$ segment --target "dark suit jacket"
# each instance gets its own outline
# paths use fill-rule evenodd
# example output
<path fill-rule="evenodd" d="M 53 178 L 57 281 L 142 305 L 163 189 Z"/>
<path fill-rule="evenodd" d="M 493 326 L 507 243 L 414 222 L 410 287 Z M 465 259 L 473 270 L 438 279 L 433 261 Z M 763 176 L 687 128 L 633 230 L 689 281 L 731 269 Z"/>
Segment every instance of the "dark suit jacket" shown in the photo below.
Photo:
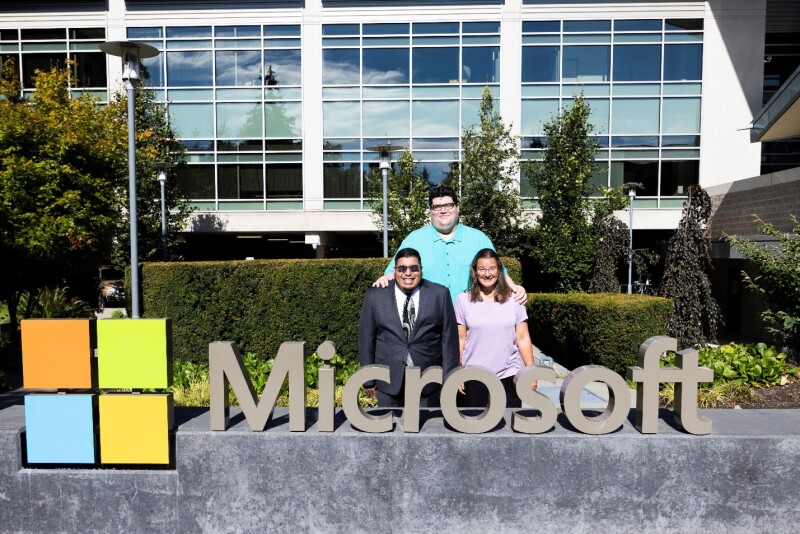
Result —
<path fill-rule="evenodd" d="M 449 290 L 441 285 L 423 279 L 420 289 L 419 303 L 411 339 L 407 340 L 399 317 L 395 293 L 395 282 L 391 281 L 386 288 L 371 287 L 367 290 L 361 311 L 359 330 L 359 358 L 362 366 L 374 364 L 388 365 L 390 369 L 390 383 L 377 382 L 377 388 L 388 395 L 396 395 L 400 392 L 406 366 L 406 358 L 409 353 L 415 365 L 424 370 L 431 366 L 443 366 L 444 377 L 459 364 L 459 346 L 457 324 Z"/>

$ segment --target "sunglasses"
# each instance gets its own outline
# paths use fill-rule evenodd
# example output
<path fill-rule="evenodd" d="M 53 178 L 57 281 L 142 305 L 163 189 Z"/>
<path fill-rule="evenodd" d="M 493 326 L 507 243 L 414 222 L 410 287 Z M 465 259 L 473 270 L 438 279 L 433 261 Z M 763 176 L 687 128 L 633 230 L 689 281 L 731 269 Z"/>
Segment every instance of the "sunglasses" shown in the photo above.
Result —
<path fill-rule="evenodd" d="M 412 265 L 410 266 L 397 266 L 396 265 L 395 270 L 401 273 L 405 273 L 407 270 L 413 273 L 416 273 L 421 271 L 421 266 L 419 265 Z"/>

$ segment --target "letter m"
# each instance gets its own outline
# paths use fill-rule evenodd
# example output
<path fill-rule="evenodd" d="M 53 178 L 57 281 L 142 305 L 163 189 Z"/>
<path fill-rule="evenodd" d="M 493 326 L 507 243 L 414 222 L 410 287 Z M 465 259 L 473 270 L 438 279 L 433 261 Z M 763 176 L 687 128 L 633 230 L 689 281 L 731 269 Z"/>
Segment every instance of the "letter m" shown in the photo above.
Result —
<path fill-rule="evenodd" d="M 210 391 L 210 408 L 211 430 L 226 430 L 229 420 L 229 387 L 233 389 L 248 423 L 252 431 L 263 431 L 273 410 L 283 383 L 288 379 L 289 385 L 289 431 L 305 431 L 305 399 L 306 395 L 304 342 L 285 342 L 281 344 L 273 366 L 260 399 L 256 399 L 256 393 L 236 345 L 232 342 L 216 342 L 209 345 Z"/>

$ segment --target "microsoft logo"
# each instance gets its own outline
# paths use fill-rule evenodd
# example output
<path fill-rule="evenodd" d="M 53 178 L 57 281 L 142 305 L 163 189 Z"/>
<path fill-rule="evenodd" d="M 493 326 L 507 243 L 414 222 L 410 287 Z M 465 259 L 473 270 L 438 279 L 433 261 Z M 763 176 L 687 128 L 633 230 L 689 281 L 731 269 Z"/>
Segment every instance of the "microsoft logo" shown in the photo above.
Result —
<path fill-rule="evenodd" d="M 23 384 L 25 388 L 57 390 L 52 392 L 33 393 L 25 396 L 26 450 L 28 464 L 168 465 L 171 459 L 170 435 L 173 419 L 172 394 L 165 391 L 154 393 L 136 392 L 142 390 L 166 390 L 172 382 L 172 358 L 171 325 L 170 319 L 33 319 L 22 321 Z M 121 393 L 108 390 L 126 390 Z"/>

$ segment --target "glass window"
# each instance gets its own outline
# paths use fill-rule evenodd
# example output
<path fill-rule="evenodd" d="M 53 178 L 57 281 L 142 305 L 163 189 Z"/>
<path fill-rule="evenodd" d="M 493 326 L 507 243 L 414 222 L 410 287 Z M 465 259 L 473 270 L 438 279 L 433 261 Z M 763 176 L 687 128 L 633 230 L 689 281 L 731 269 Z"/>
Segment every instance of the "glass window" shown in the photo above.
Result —
<path fill-rule="evenodd" d="M 76 28 L 69 30 L 69 34 L 71 39 L 105 39 L 105 28 Z"/>
<path fill-rule="evenodd" d="M 699 183 L 699 161 L 695 160 L 688 161 L 661 161 L 661 183 L 660 192 L 662 196 L 685 196 L 690 185 L 695 185 Z"/>
<path fill-rule="evenodd" d="M 323 51 L 323 84 L 330 85 L 345 85 L 347 84 L 356 85 L 360 83 L 360 70 L 359 49 L 329 49 Z"/>
<path fill-rule="evenodd" d="M 470 83 L 495 83 L 499 81 L 500 68 L 499 47 L 464 47 L 462 50 L 462 81 Z"/>
<path fill-rule="evenodd" d="M 459 101 L 414 101 L 412 105 L 412 127 L 414 136 L 458 136 L 460 133 L 459 122 Z"/>
<path fill-rule="evenodd" d="M 608 99 L 592 99 L 588 101 L 590 109 L 590 115 L 588 121 L 593 127 L 592 132 L 594 134 L 608 134 L 608 128 L 610 107 Z"/>
<path fill-rule="evenodd" d="M 664 48 L 664 80 L 700 80 L 702 77 L 702 44 L 667 44 Z"/>
<path fill-rule="evenodd" d="M 362 78 L 364 84 L 405 84 L 409 83 L 409 57 L 407 48 L 367 48 L 363 50 L 363 59 Z"/>
<path fill-rule="evenodd" d="M 436 185 L 448 180 L 452 177 L 454 166 L 458 164 L 451 162 L 428 162 L 422 161 L 417 164 L 417 170 L 426 181 L 431 184 Z"/>
<path fill-rule="evenodd" d="M 701 103 L 701 98 L 668 98 L 663 100 L 663 119 L 662 132 L 666 134 L 679 134 L 700 133 Z"/>
<path fill-rule="evenodd" d="M 66 38 L 66 28 L 60 28 L 48 29 L 44 28 L 32 28 L 28 29 L 21 29 L 21 40 L 62 40 Z"/>
<path fill-rule="evenodd" d="M 463 33 L 467 34 L 474 33 L 499 33 L 500 29 L 499 22 L 464 22 L 462 28 Z"/>
<path fill-rule="evenodd" d="M 58 67 L 63 68 L 68 55 L 65 53 L 46 53 L 22 54 L 22 82 L 24 88 L 34 88 L 34 78 L 36 70 L 47 71 L 54 67 Z"/>
<path fill-rule="evenodd" d="M 703 30 L 703 19 L 667 19 L 665 22 L 665 29 L 668 31 L 680 30 L 678 31 L 691 30 Z"/>
<path fill-rule="evenodd" d="M 202 26 L 200 27 L 166 27 L 166 38 L 200 38 L 211 37 L 211 26 Z"/>
<path fill-rule="evenodd" d="M 611 133 L 616 134 L 655 134 L 659 133 L 659 100 L 655 98 L 650 98 L 646 99 L 615 99 L 612 108 L 612 114 Z"/>
<path fill-rule="evenodd" d="M 260 86 L 262 69 L 261 66 L 261 56 L 260 52 L 256 50 L 250 51 L 219 51 L 215 53 L 216 63 L 216 68 L 215 77 L 217 86 Z"/>
<path fill-rule="evenodd" d="M 366 137 L 388 137 L 392 138 L 405 137 L 409 136 L 409 101 L 367 101 L 363 103 L 363 135 Z"/>
<path fill-rule="evenodd" d="M 171 124 L 182 138 L 199 138 L 201 139 L 214 137 L 213 126 L 213 121 L 208 119 L 214 115 L 213 105 L 210 103 L 194 103 L 190 104 L 170 104 L 169 108 L 171 119 Z"/>
<path fill-rule="evenodd" d="M 592 196 L 601 196 L 601 188 L 608 187 L 608 163 L 604 162 L 599 162 L 596 166 L 595 170 L 592 174 L 589 181 L 589 187 L 593 192 Z"/>
<path fill-rule="evenodd" d="M 134 27 L 132 28 L 127 28 L 127 36 L 130 40 L 153 39 L 158 39 L 163 38 L 163 32 L 161 27 L 144 27 L 138 28 Z"/>
<path fill-rule="evenodd" d="M 198 86 L 212 86 L 213 77 L 212 68 L 212 53 L 209 51 L 186 51 L 182 52 L 167 52 L 167 79 L 169 85 L 175 87 Z"/>
<path fill-rule="evenodd" d="M 543 125 L 551 120 L 558 114 L 559 106 L 559 101 L 556 99 L 546 99 L 542 100 L 523 100 L 522 106 L 521 135 L 536 136 L 544 134 Z"/>
<path fill-rule="evenodd" d="M 302 164 L 283 163 L 281 164 L 267 165 L 266 169 L 267 177 L 267 198 L 275 199 L 278 198 L 302 198 Z"/>
<path fill-rule="evenodd" d="M 261 30 L 260 26 L 217 26 L 214 31 L 216 37 L 261 37 Z"/>
<path fill-rule="evenodd" d="M 637 196 L 657 196 L 658 192 L 658 162 L 652 161 L 611 161 L 610 172 L 611 187 L 618 187 L 625 183 L 642 183 L 643 189 L 637 189 Z"/>
<path fill-rule="evenodd" d="M 141 59 L 141 75 L 143 80 L 145 80 L 146 85 L 153 87 L 164 87 L 164 57 L 162 53 L 158 55 L 150 58 Z"/>
<path fill-rule="evenodd" d="M 693 135 L 679 136 L 672 136 L 664 135 L 662 138 L 662 147 L 700 147 L 700 136 Z"/>
<path fill-rule="evenodd" d="M 610 61 L 610 46 L 563 46 L 563 54 L 562 81 L 580 81 L 584 82 L 595 81 L 608 81 L 609 77 Z"/>
<path fill-rule="evenodd" d="M 455 47 L 444 47 L 442 48 L 413 48 L 412 52 L 413 68 L 413 83 L 417 84 L 422 83 L 449 83 L 453 81 L 457 81 L 459 76 L 459 49 Z"/>
<path fill-rule="evenodd" d="M 405 35 L 409 34 L 409 23 L 379 23 L 377 24 L 364 24 L 362 29 L 363 35 L 389 35 L 400 34 Z"/>
<path fill-rule="evenodd" d="M 14 41 L 18 40 L 18 30 L 14 29 L 0 29 L 0 41 Z"/>
<path fill-rule="evenodd" d="M 359 198 L 361 193 L 360 188 L 360 181 L 361 167 L 360 163 L 325 163 L 323 166 L 323 190 L 324 198 Z"/>
<path fill-rule="evenodd" d="M 558 69 L 559 61 L 559 46 L 538 46 L 536 47 L 523 47 L 522 52 L 522 82 L 557 82 L 559 73 Z"/>
<path fill-rule="evenodd" d="M 522 28 L 523 33 L 552 33 L 560 31 L 560 21 L 523 21 Z"/>
<path fill-rule="evenodd" d="M 295 37 L 300 36 L 300 25 L 264 25 L 264 37 Z"/>
<path fill-rule="evenodd" d="M 359 35 L 360 31 L 358 24 L 324 24 L 322 27 L 323 36 L 357 35 Z"/>
<path fill-rule="evenodd" d="M 262 166 L 258 164 L 254 165 L 220 165 L 218 171 L 218 197 L 221 199 L 260 199 L 264 198 L 263 176 L 263 170 Z"/>
<path fill-rule="evenodd" d="M 260 137 L 263 135 L 262 112 L 261 103 L 221 103 L 217 105 L 217 134 L 219 137 L 238 138 L 247 138 Z"/>
<path fill-rule="evenodd" d="M 568 21 L 564 20 L 564 32 L 596 32 L 611 31 L 611 21 L 605 20 L 590 20 Z"/>
<path fill-rule="evenodd" d="M 106 62 L 105 54 L 100 52 L 99 53 L 81 52 L 81 53 L 71 53 L 72 58 L 77 62 L 75 69 L 76 80 L 79 87 L 106 87 L 107 83 Z"/>
<path fill-rule="evenodd" d="M 214 165 L 188 165 L 176 169 L 176 181 L 178 189 L 188 199 L 215 199 Z"/>
<path fill-rule="evenodd" d="M 613 136 L 611 140 L 611 147 L 616 148 L 631 148 L 654 147 L 658 147 L 658 136 Z"/>
<path fill-rule="evenodd" d="M 301 54 L 300 50 L 264 50 L 264 62 L 266 73 L 266 85 L 301 85 Z"/>
<path fill-rule="evenodd" d="M 300 102 L 292 102 L 282 103 L 278 102 L 276 103 L 265 103 L 265 110 L 266 137 L 275 138 L 289 138 L 302 136 L 302 106 Z"/>
<path fill-rule="evenodd" d="M 446 22 L 442 23 L 414 23 L 412 27 L 413 34 L 417 35 L 436 34 L 457 34 L 459 31 L 459 26 L 457 22 Z"/>
<path fill-rule="evenodd" d="M 615 45 L 614 50 L 614 57 L 613 80 L 618 81 L 649 81 L 660 80 L 661 72 L 661 45 Z"/>
<path fill-rule="evenodd" d="M 360 122 L 360 102 L 323 102 L 323 133 L 324 137 L 348 137 L 361 135 Z"/>
<path fill-rule="evenodd" d="M 616 20 L 614 23 L 614 31 L 660 31 L 662 28 L 661 20 Z"/>

